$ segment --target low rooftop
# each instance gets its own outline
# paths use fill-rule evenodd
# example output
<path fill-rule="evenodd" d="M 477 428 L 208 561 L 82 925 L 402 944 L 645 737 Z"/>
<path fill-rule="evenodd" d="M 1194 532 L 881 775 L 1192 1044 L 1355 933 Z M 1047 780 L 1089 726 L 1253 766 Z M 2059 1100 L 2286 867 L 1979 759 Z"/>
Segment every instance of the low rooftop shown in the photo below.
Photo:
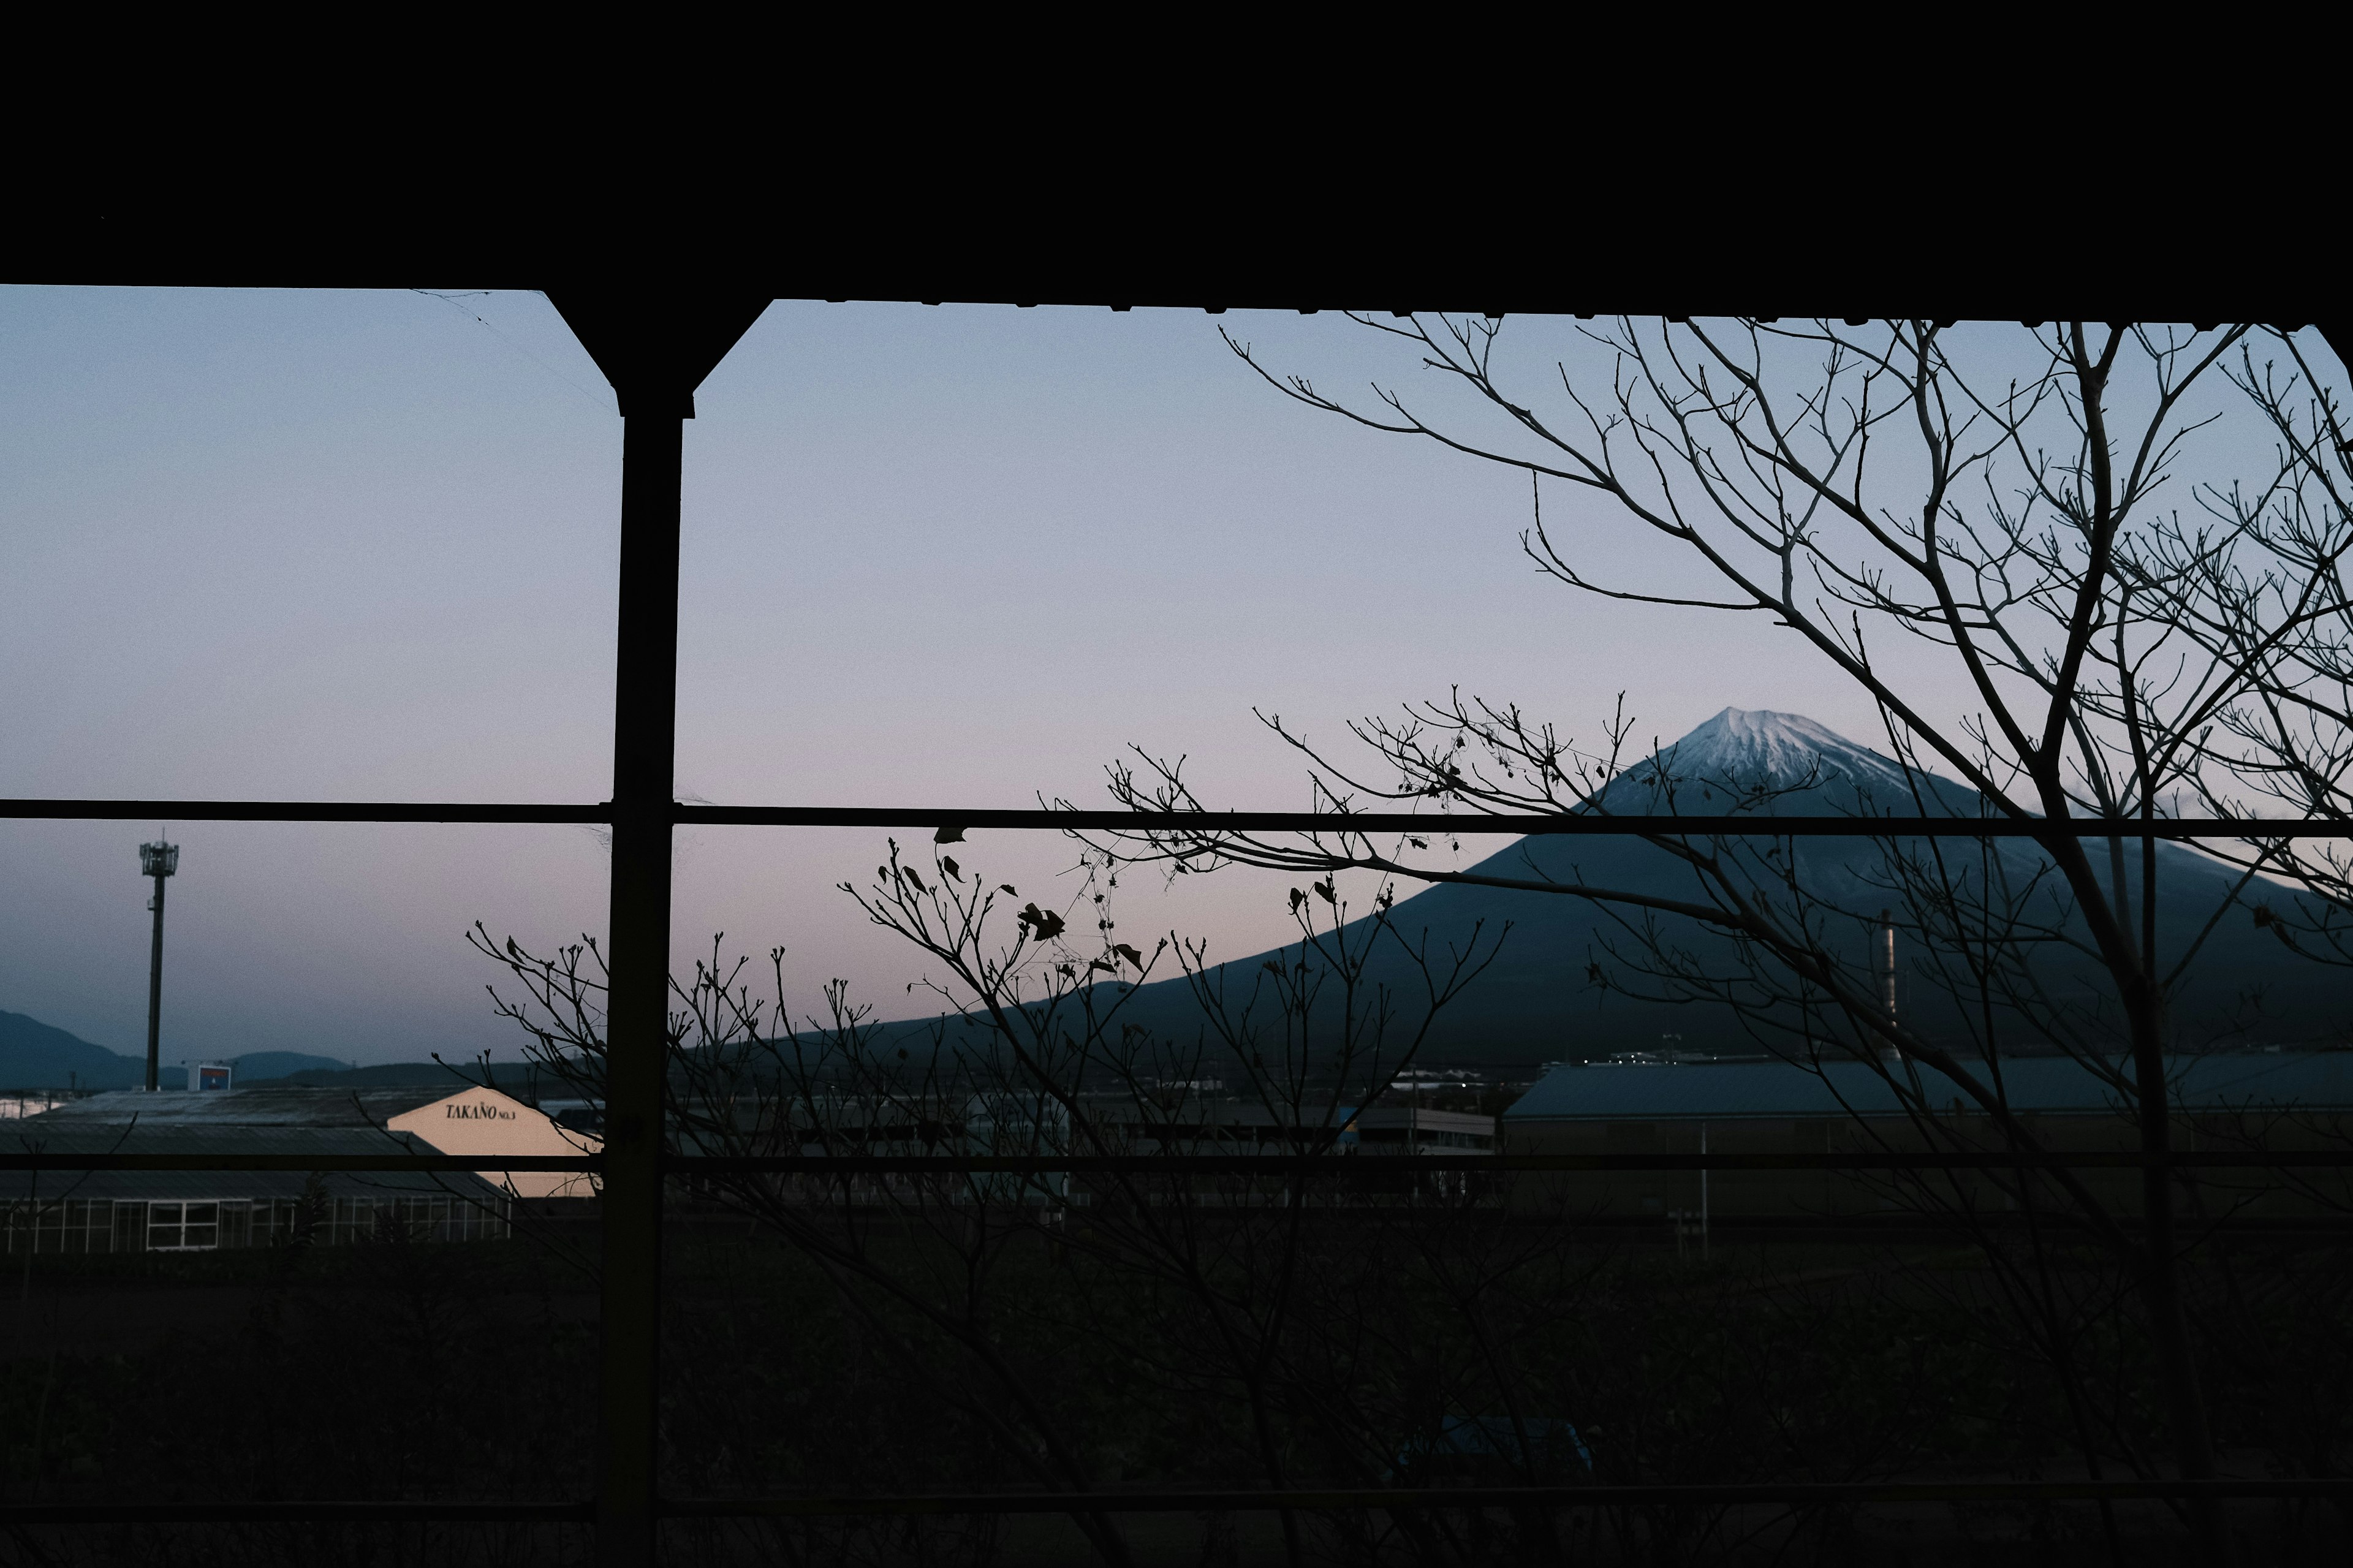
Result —
<path fill-rule="evenodd" d="M 439 1152 L 423 1140 L 374 1127 L 192 1125 L 60 1122 L 47 1116 L 12 1122 L 0 1136 L 0 1147 L 11 1152 L 227 1156 L 251 1154 L 365 1158 Z M 139 1198 L 301 1197 L 314 1178 L 301 1172 L 260 1172 L 227 1169 L 206 1171 L 0 1171 L 0 1203 L 30 1199 Z M 318 1178 L 331 1195 L 407 1196 L 448 1193 L 487 1201 L 496 1190 L 471 1172 L 336 1172 Z"/>
<path fill-rule="evenodd" d="M 1563 1065 L 1553 1068 L 1504 1112 L 1509 1122 L 1829 1118 L 1900 1114 L 1902 1105 L 1878 1067 L 1843 1058 L 1810 1067 L 1780 1060 Z M 2263 1052 L 2173 1057 L 2168 1064 L 2177 1105 L 2197 1111 L 2251 1108 L 2353 1110 L 2353 1052 Z M 2084 1065 L 2068 1058 L 2010 1058 L 2000 1061 L 2000 1088 L 2012 1110 L 2052 1114 L 2107 1114 L 2121 1109 L 2116 1091 Z M 1959 1087 L 1938 1073 L 1920 1068 L 1921 1090 L 1939 1108 L 1969 1099 Z M 1991 1071 L 1975 1061 L 1968 1066 L 1982 1080 L 1991 1080 Z"/>
<path fill-rule="evenodd" d="M 224 1091 L 160 1093 L 123 1090 L 91 1095 L 24 1120 L 21 1125 L 28 1131 L 47 1127 L 138 1124 L 141 1128 L 191 1127 L 381 1128 L 393 1117 L 463 1091 L 469 1085 L 453 1076 L 446 1083 L 364 1089 L 266 1085 Z"/>

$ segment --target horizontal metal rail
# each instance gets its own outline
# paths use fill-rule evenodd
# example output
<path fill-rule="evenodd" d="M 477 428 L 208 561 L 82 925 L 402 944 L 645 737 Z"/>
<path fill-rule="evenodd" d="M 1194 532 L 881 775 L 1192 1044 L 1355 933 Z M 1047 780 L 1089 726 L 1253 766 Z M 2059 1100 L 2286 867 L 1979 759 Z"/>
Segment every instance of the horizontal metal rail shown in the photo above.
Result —
<path fill-rule="evenodd" d="M 884 808 L 735 807 L 696 804 L 677 806 L 674 819 L 682 824 L 853 827 L 927 826 L 965 831 L 983 828 L 1130 832 L 1342 833 L 1365 836 L 1419 835 L 1596 836 L 1656 834 L 1709 837 L 2058 837 L 2193 838 L 2205 837 L 2353 837 L 2353 824 L 2202 818 L 2049 823 L 2038 820 L 1907 816 L 1614 816 L 1593 813 L 1437 816 L 1400 812 L 1332 813 L 1252 811 L 1177 813 L 1089 810 L 922 811 Z"/>
<path fill-rule="evenodd" d="M 808 1517 L 1103 1512 L 1106 1513 L 1519 1508 L 1651 1507 L 1778 1504 L 1795 1507 L 1906 1502 L 1947 1503 L 2018 1500 L 2086 1500 L 2319 1498 L 2353 1496 L 2353 1479 L 2296 1478 L 2199 1481 L 2176 1480 L 1663 1484 L 1256 1490 L 1202 1490 L 844 1496 L 777 1499 L 668 1499 L 658 1506 L 671 1517 Z"/>
<path fill-rule="evenodd" d="M 417 1154 L 398 1155 L 277 1153 L 221 1152 L 59 1152 L 35 1150 L 0 1152 L 0 1171 L 158 1172 L 242 1171 L 304 1173 L 322 1173 L 470 1172 L 490 1169 L 526 1172 L 595 1172 L 603 1169 L 602 1156 L 590 1154 L 577 1156 Z"/>
<path fill-rule="evenodd" d="M 860 1517 L 1309 1510 L 1752 1506 L 1806 1508 L 1883 1504 L 2041 1500 L 2054 1501 L 2324 1499 L 2353 1497 L 2353 1478 L 2288 1478 L 2189 1481 L 2173 1479 L 1614 1484 L 1538 1487 L 1142 1490 L 665 1499 L 658 1510 L 671 1518 Z M 583 1522 L 594 1517 L 589 1502 L 536 1503 L 324 1500 L 248 1502 L 0 1502 L 0 1521 L 14 1525 L 320 1522 Z"/>
<path fill-rule="evenodd" d="M 661 1168 L 671 1173 L 888 1174 L 1067 1174 L 1335 1176 L 1373 1179 L 1429 1173 L 1848 1172 L 1883 1170 L 1991 1170 L 2018 1168 L 2238 1170 L 2353 1168 L 2353 1149 L 2342 1151 L 2189 1151 L 2154 1154 L 2135 1152 L 1786 1152 L 1624 1154 L 1025 1155 L 664 1155 Z M 320 1173 L 501 1171 L 592 1173 L 603 1170 L 602 1155 L 411 1154 L 403 1155 L 202 1152 L 67 1152 L 21 1150 L 0 1152 L 0 1171 L 166 1172 L 237 1171 Z"/>
<path fill-rule="evenodd" d="M 476 824 L 607 824 L 612 818 L 611 804 L 329 802 L 68 800 L 69 799 L 0 799 L 0 819 L 174 821 L 214 821 Z"/>
<path fill-rule="evenodd" d="M 1116 832 L 1342 833 L 1356 835 L 1595 836 L 1669 834 L 1681 837 L 2158 837 L 2161 839 L 2353 837 L 2353 822 L 2214 818 L 2045 820 L 1935 816 L 1612 816 L 1592 813 L 1437 816 L 1401 812 L 1331 813 L 1262 811 L 1172 813 L 1088 809 L 772 806 L 675 803 L 670 819 L 681 825 L 929 829 L 955 833 L 978 829 Z M 602 825 L 613 819 L 610 802 L 539 804 L 45 799 L 0 799 L 0 819 Z"/>
<path fill-rule="evenodd" d="M 322 1500 L 151 1503 L 0 1501 L 0 1522 L 17 1526 L 52 1524 L 284 1523 L 526 1522 L 592 1522 L 596 1512 L 590 1501 L 515 1502 Z"/>
<path fill-rule="evenodd" d="M 1425 1173 L 1546 1173 L 1748 1171 L 1835 1172 L 1890 1169 L 1966 1170 L 2034 1168 L 2138 1169 L 2154 1165 L 2191 1169 L 2353 1168 L 2353 1150 L 2264 1152 L 2247 1151 L 2172 1152 L 2159 1155 L 2131 1152 L 1757 1152 L 1711 1154 L 1348 1154 L 917 1156 L 665 1156 L 664 1169 L 690 1173 L 941 1174 L 1321 1175 L 1374 1178 Z"/>

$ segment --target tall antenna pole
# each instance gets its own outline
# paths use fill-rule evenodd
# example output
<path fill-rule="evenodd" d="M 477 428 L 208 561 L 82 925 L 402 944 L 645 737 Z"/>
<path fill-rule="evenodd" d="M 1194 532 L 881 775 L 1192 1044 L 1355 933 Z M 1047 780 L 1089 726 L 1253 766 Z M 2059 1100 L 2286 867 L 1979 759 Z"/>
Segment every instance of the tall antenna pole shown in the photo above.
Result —
<path fill-rule="evenodd" d="M 150 988 L 145 1079 L 145 1090 L 155 1093 L 159 1088 L 160 1005 L 166 879 L 174 874 L 180 847 L 164 841 L 160 829 L 158 841 L 140 846 L 142 874 L 153 879 L 154 889 L 149 907 L 153 912 Z"/>
<path fill-rule="evenodd" d="M 1879 999 L 1885 1020 L 1891 1026 L 1898 1022 L 1897 990 L 1895 958 L 1895 926 L 1891 910 L 1883 909 L 1871 945 L 1872 962 L 1880 991 Z M 1882 1054 L 1888 1059 L 1901 1063 L 1906 1060 L 1900 1047 L 1890 1044 Z"/>
<path fill-rule="evenodd" d="M 1895 926 L 1890 910 L 1883 910 L 1881 916 L 1883 1000 L 1886 1018 L 1892 1024 L 1898 1020 L 1895 954 Z"/>

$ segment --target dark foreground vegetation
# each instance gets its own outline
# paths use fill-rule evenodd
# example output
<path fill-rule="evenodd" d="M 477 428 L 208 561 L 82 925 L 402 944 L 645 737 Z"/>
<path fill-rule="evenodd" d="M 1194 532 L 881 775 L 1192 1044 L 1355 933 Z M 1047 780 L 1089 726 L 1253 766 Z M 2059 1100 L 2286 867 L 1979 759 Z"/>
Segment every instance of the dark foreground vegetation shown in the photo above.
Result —
<path fill-rule="evenodd" d="M 2076 1316 L 2019 1311 L 2010 1264 L 1978 1244 L 1762 1243 L 1719 1233 L 1706 1261 L 1670 1237 L 1505 1213 L 1491 1202 L 1428 1200 L 1420 1205 L 1197 1216 L 1205 1278 L 1183 1282 L 1138 1267 L 1103 1216 L 977 1205 L 953 1236 L 882 1214 L 843 1218 L 863 1257 L 930 1292 L 892 1295 L 709 1208 L 681 1212 L 672 1253 L 665 1426 L 668 1493 L 701 1499 L 1037 1490 L 1044 1446 L 1098 1489 L 1388 1488 L 1460 1485 L 2052 1479 L 2162 1473 L 2163 1416 L 2121 1281 L 2097 1254 L 2042 1253 L 2043 1288 Z M 562 1501 L 586 1495 L 595 1368 L 592 1281 L 575 1237 L 501 1244 L 406 1245 L 177 1258 L 46 1258 L 17 1288 L 0 1382 L 7 1495 L 14 1501 L 379 1499 Z M 2162 1504 L 1994 1503 L 1790 1510 L 1779 1506 L 1383 1510 L 672 1521 L 666 1552 L 677 1563 L 1810 1563 L 2190 1562 L 2183 1522 Z M 2189 1270 L 2226 1468 L 2248 1477 L 2346 1475 L 2353 1335 L 2345 1250 L 2306 1239 L 2209 1241 Z M 587 1531 L 567 1524 L 98 1525 L 17 1528 L 0 1537 L 5 1563 L 562 1563 L 586 1560 Z M 2346 1520 L 2332 1504 L 2253 1502 L 2231 1513 L 2246 1562 L 2342 1562 Z"/>

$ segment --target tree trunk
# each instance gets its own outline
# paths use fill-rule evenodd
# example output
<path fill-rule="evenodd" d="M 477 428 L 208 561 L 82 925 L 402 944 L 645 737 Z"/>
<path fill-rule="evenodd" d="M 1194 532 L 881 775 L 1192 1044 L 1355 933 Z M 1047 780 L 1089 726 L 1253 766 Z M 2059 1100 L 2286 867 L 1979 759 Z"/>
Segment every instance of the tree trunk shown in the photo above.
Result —
<path fill-rule="evenodd" d="M 2161 1048 L 2161 1006 L 2144 979 L 2128 987 L 2126 1000 L 2132 1027 L 2141 1152 L 2147 1158 L 2141 1173 L 2144 1234 L 2141 1287 L 2179 1475 L 2185 1480 L 2215 1479 L 2217 1468 L 2206 1405 L 2179 1281 L 2174 1184 L 2166 1159 L 2170 1151 L 2170 1107 Z M 2235 1560 L 2227 1521 L 2221 1505 L 2212 1499 L 2191 1499 L 2188 1510 L 2203 1562 L 2224 1564 Z"/>

